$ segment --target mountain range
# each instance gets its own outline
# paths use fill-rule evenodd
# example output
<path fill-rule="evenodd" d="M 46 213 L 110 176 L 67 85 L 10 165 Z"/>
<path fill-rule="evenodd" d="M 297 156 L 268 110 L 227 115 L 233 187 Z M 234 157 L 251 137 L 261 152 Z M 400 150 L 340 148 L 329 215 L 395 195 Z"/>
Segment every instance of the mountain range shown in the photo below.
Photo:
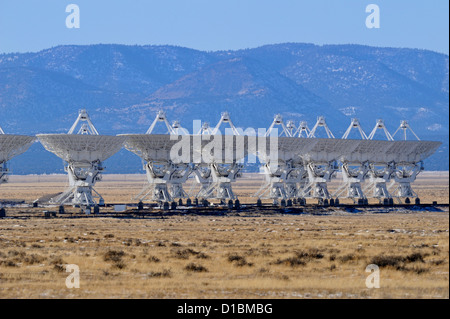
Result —
<path fill-rule="evenodd" d="M 428 170 L 448 170 L 449 108 L 449 59 L 447 55 L 425 50 L 401 48 L 385 48 L 354 45 L 319 45 L 296 43 L 285 43 L 244 50 L 207 52 L 173 46 L 136 46 L 112 45 L 60 46 L 34 53 L 13 53 L 0 55 L 0 124 L 6 133 L 19 134 L 58 133 L 67 132 L 81 108 L 87 109 L 100 134 L 145 133 L 158 110 L 165 110 L 170 120 L 179 120 L 183 126 L 192 132 L 192 121 L 197 119 L 209 122 L 214 127 L 223 111 L 229 111 L 235 125 L 244 128 L 269 127 L 276 113 L 282 114 L 285 120 L 308 121 L 310 127 L 314 126 L 317 116 L 324 115 L 330 128 L 336 137 L 341 137 L 353 117 L 358 117 L 366 133 L 370 133 L 378 118 L 383 118 L 392 134 L 398 127 L 401 120 L 408 120 L 415 133 L 422 139 L 443 141 L 443 146 L 425 163 Z M 37 143 L 27 152 L 11 162 L 13 173 L 20 174 L 62 172 L 62 162 Z M 140 173 L 142 168 L 139 158 L 124 150 L 106 162 L 109 173 Z"/>

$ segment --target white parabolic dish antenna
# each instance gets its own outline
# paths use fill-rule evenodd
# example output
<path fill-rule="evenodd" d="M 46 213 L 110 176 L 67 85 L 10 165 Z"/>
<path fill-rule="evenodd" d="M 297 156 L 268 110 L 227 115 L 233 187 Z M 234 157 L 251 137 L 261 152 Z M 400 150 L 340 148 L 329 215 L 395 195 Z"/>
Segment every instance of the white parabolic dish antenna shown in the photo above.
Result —
<path fill-rule="evenodd" d="M 38 137 L 41 142 L 47 150 L 53 153 L 68 163 L 80 163 L 78 164 L 97 162 L 102 162 L 111 157 L 121 149 L 126 137 L 112 136 L 93 135 L 43 134 L 39 134 Z"/>
<path fill-rule="evenodd" d="M 6 165 L 8 161 L 14 157 L 26 152 L 33 143 L 35 141 L 35 137 L 18 135 L 14 135 L 4 134 L 3 130 L 0 127 L 0 184 L 7 182 L 7 175 L 9 171 Z"/>
<path fill-rule="evenodd" d="M 6 162 L 13 158 L 27 151 L 30 146 L 32 145 L 35 140 L 35 137 L 18 135 L 0 134 L 0 163 Z"/>
<path fill-rule="evenodd" d="M 68 203 L 76 205 L 87 206 L 92 206 L 96 204 L 95 198 L 99 198 L 98 203 L 103 205 L 103 198 L 93 188 L 96 182 L 100 180 L 103 169 L 102 162 L 111 157 L 121 149 L 127 137 L 119 136 L 111 136 L 99 135 L 85 110 L 81 110 L 77 119 L 68 134 L 38 134 L 37 136 L 45 148 L 67 162 L 66 170 L 69 175 L 69 180 L 70 188 L 59 196 L 51 200 L 51 203 L 63 205 Z M 79 122 L 87 122 L 83 124 L 77 134 L 73 133 Z M 93 190 L 97 196 L 92 195 Z"/>

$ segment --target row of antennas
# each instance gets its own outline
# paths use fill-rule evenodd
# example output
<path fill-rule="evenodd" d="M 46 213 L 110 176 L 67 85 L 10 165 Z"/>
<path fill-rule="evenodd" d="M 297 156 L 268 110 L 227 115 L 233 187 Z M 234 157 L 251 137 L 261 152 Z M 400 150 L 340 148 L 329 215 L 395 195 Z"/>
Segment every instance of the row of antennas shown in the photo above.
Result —
<path fill-rule="evenodd" d="M 403 131 L 403 136 L 404 140 L 407 140 L 407 131 L 411 132 L 417 140 L 421 140 L 412 129 L 409 124 L 408 121 L 404 120 L 401 121 L 400 125 L 392 136 L 387 129 L 383 119 L 378 119 L 374 128 L 368 136 L 364 132 L 358 119 L 353 118 L 350 125 L 347 130 L 344 134 L 342 138 L 347 139 L 353 129 L 357 129 L 362 139 L 372 140 L 378 130 L 382 130 L 389 141 L 393 141 L 395 137 L 399 132 Z"/>
<path fill-rule="evenodd" d="M 91 121 L 87 112 L 85 109 L 81 109 L 83 110 L 79 110 L 78 118 L 77 119 L 72 126 L 68 132 L 68 134 L 74 134 L 93 135 L 100 135 Z M 0 135 L 4 135 L 5 133 L 1 127 L 0 128 Z M 77 126 L 81 123 L 80 130 L 76 131 Z"/>
<path fill-rule="evenodd" d="M 324 117 L 322 116 L 318 117 L 317 121 L 313 128 L 309 129 L 306 121 L 301 121 L 299 126 L 297 128 L 294 121 L 290 120 L 284 123 L 282 115 L 276 114 L 274 119 L 265 136 L 269 136 L 275 128 L 277 126 L 281 127 L 281 132 L 279 136 L 307 138 L 315 138 L 318 129 L 323 128 L 328 138 L 334 139 L 335 137 L 329 128 Z M 403 131 L 404 140 L 407 140 L 407 131 L 411 132 L 417 140 L 421 140 L 419 138 L 412 129 L 407 120 L 402 120 L 400 126 L 392 136 L 387 129 L 383 119 L 378 119 L 374 128 L 369 135 L 366 135 L 358 119 L 353 117 L 350 125 L 341 139 L 348 139 L 352 130 L 357 130 L 362 139 L 367 140 L 372 140 L 379 129 L 382 130 L 388 141 L 394 141 L 394 138 L 398 132 Z"/>
<path fill-rule="evenodd" d="M 326 122 L 325 117 L 319 116 L 313 128 L 310 130 L 306 121 L 301 121 L 299 127 L 296 126 L 294 121 L 290 120 L 285 123 L 281 114 L 277 114 L 265 135 L 270 136 L 276 127 L 281 127 L 281 131 L 278 136 L 309 138 L 315 138 L 318 129 L 323 128 L 328 138 L 334 139 L 335 137 Z M 409 130 L 417 140 L 421 140 L 414 132 L 407 121 L 403 120 L 398 128 L 392 136 L 385 126 L 384 120 L 378 119 L 374 128 L 368 136 L 364 131 L 358 119 L 353 118 L 350 125 L 341 139 L 347 139 L 352 130 L 356 129 L 360 135 L 362 139 L 369 140 L 373 139 L 378 130 L 382 130 L 388 140 L 392 142 L 398 132 L 403 131 L 403 135 L 405 140 L 407 139 L 407 131 Z M 174 121 L 172 125 L 169 122 L 164 111 L 159 111 L 155 119 L 149 128 L 146 134 L 152 134 L 155 127 L 158 122 L 163 122 L 167 128 L 169 134 L 184 135 L 189 134 L 188 130 L 182 127 L 178 121 Z M 234 135 L 240 135 L 233 123 L 228 112 L 223 112 L 219 121 L 215 128 L 212 129 L 208 122 L 203 122 L 201 129 L 196 133 L 199 135 L 213 135 L 217 134 L 221 126 L 226 123 L 229 125 Z"/>
<path fill-rule="evenodd" d="M 276 114 L 274 119 L 266 134 L 266 136 L 272 135 L 274 129 L 281 126 L 281 131 L 279 136 L 294 137 L 315 138 L 315 135 L 318 128 L 323 127 L 329 139 L 330 138 L 335 138 L 333 134 L 329 128 L 323 116 L 319 117 L 315 125 L 312 129 L 309 129 L 306 121 L 301 121 L 299 126 L 297 128 L 294 121 L 290 120 L 285 124 L 283 118 L 281 114 Z"/>
<path fill-rule="evenodd" d="M 94 135 L 99 135 L 86 110 L 85 109 L 81 109 L 76 120 L 70 129 L 67 134 Z M 166 126 L 168 134 L 183 135 L 188 135 L 189 131 L 181 126 L 180 121 L 175 121 L 171 124 L 170 124 L 164 111 L 158 111 L 157 115 L 147 131 L 146 134 L 152 134 L 157 124 L 161 121 Z M 205 134 L 216 135 L 223 123 L 228 123 L 234 135 L 239 135 L 239 133 L 232 122 L 228 112 L 222 112 L 220 121 L 214 129 L 210 128 L 208 123 L 204 122 L 200 130 L 197 134 Z M 0 126 L 0 134 L 4 134 L 4 132 Z"/>
<path fill-rule="evenodd" d="M 188 135 L 189 131 L 181 126 L 179 121 L 174 121 L 171 126 L 164 111 L 159 111 L 155 119 L 150 126 L 146 133 L 147 134 L 152 134 L 158 122 L 162 122 L 166 126 L 168 134 L 183 135 Z M 215 128 L 210 127 L 208 122 L 203 122 L 202 126 L 197 133 L 199 135 L 214 135 L 218 133 L 222 125 L 226 123 L 229 125 L 234 135 L 241 135 L 238 131 L 231 120 L 230 116 L 228 112 L 223 112 L 219 121 Z"/>
<path fill-rule="evenodd" d="M 317 121 L 313 128 L 309 129 L 306 121 L 301 121 L 299 127 L 296 126 L 294 121 L 290 120 L 285 123 L 281 114 L 277 114 L 265 135 L 270 136 L 275 128 L 281 127 L 281 131 L 278 136 L 309 138 L 315 138 L 317 130 L 320 128 L 324 129 L 328 137 L 334 139 L 335 137 L 329 128 L 323 116 L 318 117 Z M 403 120 L 398 128 L 392 136 L 385 126 L 384 120 L 378 119 L 374 128 L 368 136 L 364 131 L 358 119 L 353 118 L 350 125 L 341 139 L 347 139 L 353 130 L 357 130 L 363 140 L 372 140 L 378 130 L 382 130 L 389 141 L 393 141 L 395 136 L 398 132 L 403 131 L 403 136 L 406 141 L 407 133 L 408 129 L 414 135 L 417 140 L 421 140 L 414 132 L 407 121 Z M 78 117 L 67 134 L 79 134 L 100 135 L 91 121 L 87 111 L 83 109 L 79 111 Z M 169 134 L 182 135 L 189 135 L 188 130 L 182 127 L 179 121 L 175 121 L 170 124 L 164 111 L 159 111 L 154 121 L 153 121 L 146 134 L 151 134 L 158 122 L 164 123 L 167 129 Z M 234 135 L 240 135 L 233 123 L 228 112 L 223 112 L 219 121 L 215 128 L 212 130 L 208 123 L 204 122 L 197 134 L 202 135 L 214 135 L 218 133 L 222 124 L 228 124 Z M 80 129 L 75 133 L 77 126 L 81 123 Z M 4 131 L 0 128 L 0 134 L 4 134 Z"/>

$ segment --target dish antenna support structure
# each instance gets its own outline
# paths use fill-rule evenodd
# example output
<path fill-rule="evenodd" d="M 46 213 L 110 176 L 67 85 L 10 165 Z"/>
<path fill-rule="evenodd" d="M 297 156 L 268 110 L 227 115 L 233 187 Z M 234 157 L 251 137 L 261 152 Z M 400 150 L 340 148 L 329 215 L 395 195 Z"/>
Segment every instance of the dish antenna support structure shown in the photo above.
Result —
<path fill-rule="evenodd" d="M 367 198 L 363 190 L 362 184 L 366 179 L 370 171 L 370 165 L 368 161 L 361 163 L 351 163 L 347 161 L 344 161 L 341 166 L 341 170 L 343 178 L 343 185 L 339 187 L 333 195 L 333 197 L 338 198 L 342 197 L 343 192 L 346 190 L 346 198 L 352 199 L 354 203 L 362 200 L 366 202 Z"/>
<path fill-rule="evenodd" d="M 66 161 L 65 170 L 68 174 L 69 180 L 69 188 L 60 195 L 50 200 L 50 204 L 55 204 L 64 205 L 69 204 L 90 207 L 97 204 L 104 205 L 104 199 L 94 188 L 95 183 L 101 180 L 101 174 L 104 170 L 102 162 L 119 151 L 125 141 L 125 137 L 109 136 L 100 135 L 91 121 L 87 111 L 83 109 L 79 111 L 78 117 L 74 124 L 70 129 L 67 134 L 41 134 L 37 135 L 44 147 L 49 151 Z M 76 132 L 76 127 L 81 124 L 80 129 Z"/>
<path fill-rule="evenodd" d="M 405 163 L 402 165 L 398 165 L 396 170 L 393 176 L 395 180 L 398 184 L 397 188 L 392 193 L 398 197 L 396 198 L 405 197 L 417 197 L 417 195 L 412 188 L 411 185 L 416 179 L 417 175 L 424 170 L 423 162 L 421 161 L 417 163 Z M 398 128 L 393 135 L 393 139 L 398 132 L 403 131 L 403 137 L 406 142 L 407 139 L 407 131 L 410 131 L 417 140 L 420 141 L 420 139 L 412 129 L 410 126 L 408 121 L 402 120 Z"/>
<path fill-rule="evenodd" d="M 172 202 L 176 199 L 188 198 L 188 194 L 184 191 L 183 186 L 192 171 L 190 163 L 175 163 L 168 157 L 160 159 L 143 158 L 146 162 L 144 166 L 148 183 L 143 189 L 135 198 L 141 201 L 149 199 L 161 203 L 168 202 Z M 186 129 L 182 127 L 179 121 L 175 121 L 170 125 L 165 112 L 163 110 L 158 111 L 154 120 L 145 135 L 152 135 L 155 128 L 158 123 L 163 123 L 167 129 L 167 134 L 173 136 L 188 135 L 189 133 Z M 129 150 L 133 150 L 127 147 Z"/>
<path fill-rule="evenodd" d="M 300 184 L 300 190 L 307 180 L 307 177 L 305 169 L 301 161 L 294 156 L 287 156 L 284 160 L 280 158 L 278 166 L 272 167 L 271 163 L 265 163 L 262 168 L 265 176 L 265 182 L 260 189 L 254 196 L 260 198 L 265 198 L 272 199 L 274 204 L 276 204 L 281 200 L 285 200 L 295 198 L 299 195 L 299 189 L 298 185 Z"/>
<path fill-rule="evenodd" d="M 149 198 L 160 203 L 168 202 L 172 202 L 176 199 L 188 198 L 188 194 L 183 190 L 183 184 L 188 178 L 192 170 L 189 164 L 176 164 L 169 160 L 166 162 L 154 162 L 150 161 L 146 163 L 144 167 L 149 185 L 144 187 L 144 189 L 134 198 L 143 201 Z"/>
<path fill-rule="evenodd" d="M 95 161 L 90 166 L 82 167 L 69 162 L 64 171 L 68 172 L 70 189 L 66 190 L 63 194 L 51 200 L 55 203 L 62 204 L 66 204 L 69 199 L 71 199 L 73 204 L 79 204 L 85 206 L 93 206 L 97 202 L 93 199 L 97 197 L 99 205 L 104 205 L 104 199 L 93 187 L 97 181 L 101 181 L 101 173 L 104 169 L 101 162 Z M 77 127 L 81 122 L 81 126 L 79 130 L 76 134 L 85 135 L 100 135 L 91 121 L 86 109 L 81 109 L 79 113 L 78 117 L 67 134 L 74 134 Z M 95 192 L 96 196 L 91 193 Z"/>
<path fill-rule="evenodd" d="M 328 190 L 327 184 L 330 182 L 338 168 L 337 159 L 334 159 L 326 161 L 318 161 L 314 159 L 305 157 L 304 163 L 308 176 L 308 183 L 301 192 L 301 197 L 309 197 L 316 198 L 321 200 L 326 199 L 331 199 L 331 196 Z M 335 139 L 335 137 L 327 124 L 324 116 L 319 116 L 314 126 L 311 130 L 308 138 L 316 138 L 316 133 L 318 129 L 322 127 L 326 132 L 328 139 Z"/>
<path fill-rule="evenodd" d="M 387 184 L 391 182 L 391 178 L 396 168 L 395 163 L 391 161 L 378 166 L 374 163 L 370 163 L 370 167 L 368 176 L 369 180 L 370 180 L 364 191 L 367 193 L 370 192 L 374 195 L 372 197 L 379 199 L 381 203 L 382 199 L 390 200 L 392 197 L 388 190 L 394 182 L 393 181 L 389 187 Z M 367 140 L 373 140 L 377 131 L 382 131 L 388 141 L 394 141 L 392 136 L 387 129 L 385 123 L 383 119 L 377 119 L 375 126 L 369 135 Z"/>
<path fill-rule="evenodd" d="M 418 197 L 411 187 L 411 183 L 414 182 L 419 173 L 424 170 L 423 164 L 422 160 L 417 162 L 413 161 L 398 163 L 393 161 L 381 166 L 373 164 L 371 166 L 370 175 L 369 175 L 371 182 L 368 187 L 369 190 L 373 190 L 373 196 L 380 199 L 385 198 L 390 199 L 395 196 L 400 203 L 400 197 Z M 368 138 L 372 140 L 377 130 L 383 130 L 387 139 L 390 141 L 394 141 L 394 137 L 398 132 L 403 131 L 404 142 L 407 140 L 407 131 L 410 131 L 418 141 L 420 141 L 419 137 L 414 133 L 407 120 L 402 120 L 398 128 L 393 135 L 390 134 L 385 125 L 383 120 L 378 119 L 375 127 Z M 391 194 L 389 191 L 396 181 L 398 183 L 398 187 Z"/>
<path fill-rule="evenodd" d="M 265 198 L 272 199 L 275 205 L 279 201 L 297 197 L 299 192 L 299 187 L 306 183 L 306 171 L 300 157 L 295 154 L 295 149 L 288 152 L 279 152 L 276 166 L 271 161 L 271 156 L 262 157 L 262 162 L 266 162 L 262 167 L 265 177 L 265 182 L 254 196 L 260 198 Z M 286 135 L 282 138 L 291 138 L 302 128 L 297 129 L 293 121 L 289 121 L 285 126 L 283 118 L 280 114 L 276 114 L 273 121 L 266 134 L 266 138 L 270 138 L 277 126 L 281 127 L 281 131 L 276 138 Z"/>
<path fill-rule="evenodd" d="M 301 192 L 300 197 L 308 198 L 325 199 L 331 199 L 327 184 L 329 183 L 339 168 L 335 159 L 328 162 L 321 162 L 313 160 L 308 160 L 310 161 L 305 161 L 305 166 L 307 171 L 308 177 L 308 183 Z"/>
<path fill-rule="evenodd" d="M 362 184 L 365 180 L 370 170 L 370 166 L 368 161 L 352 163 L 345 159 L 342 161 L 341 170 L 343 178 L 343 182 L 341 186 L 336 190 L 332 197 L 338 198 L 343 197 L 352 199 L 354 203 L 368 200 L 363 191 Z M 357 130 L 362 140 L 367 140 L 368 138 L 361 126 L 358 118 L 352 118 L 350 125 L 344 134 L 342 138 L 347 140 L 352 130 Z M 341 195 L 346 191 L 346 197 Z"/>
<path fill-rule="evenodd" d="M 197 182 L 200 184 L 200 189 L 195 198 L 210 199 L 219 199 L 223 204 L 227 201 L 238 200 L 232 189 L 232 183 L 235 182 L 238 177 L 240 177 L 243 166 L 233 155 L 233 158 L 226 161 L 222 161 L 217 158 L 213 157 L 212 162 L 196 164 L 193 171 Z M 230 127 L 233 136 L 240 136 L 239 132 L 234 125 L 228 112 L 222 112 L 220 120 L 210 135 L 208 130 L 209 126 L 202 126 L 202 140 L 211 140 L 209 143 L 216 143 L 212 141 L 223 137 L 220 131 L 221 126 L 227 123 Z M 224 151 L 226 152 L 222 141 L 222 150 L 213 150 L 220 152 Z"/>

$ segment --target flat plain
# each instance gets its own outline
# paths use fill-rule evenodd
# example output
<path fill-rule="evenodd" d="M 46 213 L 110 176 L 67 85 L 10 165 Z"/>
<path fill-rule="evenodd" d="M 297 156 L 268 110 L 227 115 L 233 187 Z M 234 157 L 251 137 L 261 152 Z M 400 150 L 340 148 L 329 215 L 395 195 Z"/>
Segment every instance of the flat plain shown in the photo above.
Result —
<path fill-rule="evenodd" d="M 50 208 L 7 207 L 7 218 L 0 219 L 0 298 L 303 298 L 449 298 L 449 249 L 448 172 L 423 172 L 414 186 L 424 204 L 434 201 L 444 205 L 420 209 L 415 208 L 371 209 L 307 209 L 304 213 L 294 214 L 267 211 L 258 213 L 233 211 L 223 215 L 180 214 L 166 215 L 149 212 L 140 218 L 126 216 L 104 217 L 84 217 L 74 209 L 72 215 L 44 218 L 42 210 Z M 22 200 L 28 203 L 43 196 L 60 192 L 67 184 L 65 176 L 11 176 L 10 183 L 0 186 L 0 198 L 7 201 Z M 96 189 L 104 196 L 107 203 L 129 203 L 146 182 L 142 175 L 106 175 Z M 250 195 L 256 192 L 263 180 L 259 175 L 246 175 L 234 188 L 243 203 L 256 201 Z M 68 263 L 76 265 L 80 268 L 80 289 L 67 289 L 66 284 Z M 367 289 L 366 280 L 371 273 L 366 271 L 366 266 L 376 264 L 380 270 L 380 288 Z"/>

